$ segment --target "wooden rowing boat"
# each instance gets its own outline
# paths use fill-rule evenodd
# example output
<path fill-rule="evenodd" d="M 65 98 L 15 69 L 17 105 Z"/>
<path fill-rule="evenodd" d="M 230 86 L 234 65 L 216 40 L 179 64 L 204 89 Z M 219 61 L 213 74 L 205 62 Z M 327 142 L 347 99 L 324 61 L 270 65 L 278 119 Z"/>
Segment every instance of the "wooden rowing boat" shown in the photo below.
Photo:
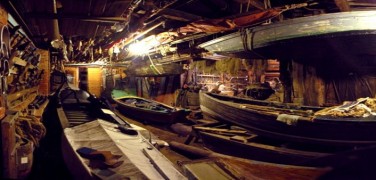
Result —
<path fill-rule="evenodd" d="M 195 131 L 197 131 L 205 147 L 215 152 L 228 155 L 249 159 L 267 162 L 283 164 L 296 165 L 307 164 L 311 160 L 331 155 L 337 151 L 332 148 L 318 148 L 314 146 L 310 146 L 299 144 L 294 144 L 263 138 L 253 134 L 247 133 L 238 133 L 240 134 L 230 132 L 234 130 L 227 130 L 220 128 L 206 128 L 202 129 L 199 127 L 194 127 Z"/>
<path fill-rule="evenodd" d="M 95 120 L 90 122 L 73 127 L 64 129 L 64 137 L 62 142 L 63 154 L 65 162 L 75 178 L 80 179 L 91 179 L 95 178 L 104 179 L 186 179 L 163 154 L 162 154 L 147 140 L 140 134 L 132 135 L 123 133 L 117 129 L 118 125 L 116 124 L 101 120 Z M 79 153 L 81 148 L 86 148 L 93 149 L 99 152 L 110 152 L 116 156 L 117 165 L 104 168 L 95 168 L 95 159 L 85 158 Z"/>
<path fill-rule="evenodd" d="M 78 179 L 91 179 L 95 178 L 104 179 L 186 179 L 165 156 L 160 153 L 154 146 L 139 133 L 140 128 L 129 124 L 121 119 L 97 99 L 86 91 L 68 88 L 66 88 L 60 91 L 59 96 L 60 102 L 57 108 L 58 116 L 64 131 L 61 144 L 65 163 L 74 177 Z"/>
<path fill-rule="evenodd" d="M 108 108 L 95 97 L 86 91 L 78 89 L 73 89 L 69 88 L 62 89 L 59 93 L 58 98 L 59 96 L 59 103 L 57 108 L 57 111 L 61 125 L 63 129 L 74 126 L 89 122 L 98 119 L 102 119 L 113 123 L 118 122 L 118 118 L 106 112 L 109 112 Z"/>
<path fill-rule="evenodd" d="M 208 93 L 200 92 L 200 105 L 201 109 L 204 113 L 224 122 L 235 124 L 250 130 L 256 134 L 270 138 L 311 144 L 322 144 L 334 146 L 354 146 L 376 144 L 376 116 L 370 116 L 367 118 L 343 118 L 315 117 L 311 113 L 321 108 L 307 107 L 307 106 L 296 107 L 280 104 L 273 105 L 271 102 L 250 100 Z"/>
<path fill-rule="evenodd" d="M 180 120 L 184 120 L 185 116 L 190 112 L 188 110 L 176 108 L 159 102 L 139 97 L 135 96 L 127 96 L 123 97 L 117 98 L 114 99 L 120 112 L 127 116 L 140 120 L 144 122 L 170 124 L 174 123 Z"/>

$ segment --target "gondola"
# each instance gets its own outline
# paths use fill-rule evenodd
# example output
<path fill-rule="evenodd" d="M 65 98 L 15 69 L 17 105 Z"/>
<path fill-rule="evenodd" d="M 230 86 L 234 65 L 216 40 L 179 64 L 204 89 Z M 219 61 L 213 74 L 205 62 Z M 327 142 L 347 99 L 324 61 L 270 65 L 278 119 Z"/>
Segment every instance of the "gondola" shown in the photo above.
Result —
<path fill-rule="evenodd" d="M 270 138 L 294 142 L 323 145 L 338 146 L 358 146 L 376 144 L 376 117 L 372 115 L 366 118 L 340 118 L 321 116 L 313 116 L 313 112 L 320 110 L 320 107 L 299 106 L 295 106 L 287 104 L 262 101 L 252 100 L 209 93 L 200 92 L 200 106 L 202 111 L 206 114 L 224 122 L 234 124 L 245 128 L 258 135 Z"/>
<path fill-rule="evenodd" d="M 139 97 L 133 96 L 124 96 L 126 97 L 114 98 L 114 99 L 120 112 L 129 117 L 131 117 L 141 121 L 151 123 L 170 124 L 174 123 L 178 121 L 184 120 L 185 116 L 191 111 L 185 109 L 177 108 L 155 101 Z"/>
<path fill-rule="evenodd" d="M 109 109 L 107 105 L 89 93 L 79 89 L 73 89 L 68 87 L 59 91 L 59 104 L 57 108 L 59 120 L 63 129 L 62 139 L 61 143 L 64 161 L 73 177 L 83 179 L 91 179 L 95 178 L 104 179 L 185 179 L 185 177 L 175 168 L 173 164 L 152 145 L 149 140 L 145 139 L 138 130 L 139 128 L 126 122 Z"/>
<path fill-rule="evenodd" d="M 163 154 L 156 149 L 151 143 L 140 134 L 126 133 L 118 130 L 118 125 L 104 120 L 96 120 L 73 127 L 64 129 L 65 138 L 62 143 L 64 151 L 63 156 L 68 168 L 74 177 L 78 179 L 163 179 L 186 179 Z M 104 154 L 102 159 L 94 157 L 90 158 L 93 154 L 101 155 Z"/>
<path fill-rule="evenodd" d="M 101 119 L 118 124 L 119 118 L 108 113 L 109 111 L 106 105 L 98 99 L 86 91 L 79 89 L 74 89 L 70 87 L 66 87 L 58 92 L 58 104 L 57 111 L 62 128 L 64 129 L 68 127 L 71 127 L 85 123 L 98 119 Z"/>

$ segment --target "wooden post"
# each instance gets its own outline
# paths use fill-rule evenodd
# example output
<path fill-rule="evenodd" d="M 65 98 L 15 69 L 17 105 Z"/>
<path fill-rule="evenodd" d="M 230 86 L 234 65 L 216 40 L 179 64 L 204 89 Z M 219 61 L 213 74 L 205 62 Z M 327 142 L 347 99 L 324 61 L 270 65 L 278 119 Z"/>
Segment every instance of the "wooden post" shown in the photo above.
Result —
<path fill-rule="evenodd" d="M 5 179 L 17 179 L 17 175 L 16 156 L 16 142 L 15 123 L 15 119 L 18 118 L 18 112 L 8 112 L 7 115 L 3 121 L 1 121 L 2 149 L 2 168 L 3 172 L 2 177 Z"/>
<path fill-rule="evenodd" d="M 8 14 L 4 7 L 2 7 L 1 3 L 0 6 L 0 24 L 5 25 L 7 25 L 8 18 Z"/>
<path fill-rule="evenodd" d="M 87 78 L 88 82 L 88 91 L 92 94 L 93 94 L 98 97 L 101 95 L 102 89 L 102 80 L 101 69 L 96 67 L 94 68 L 87 68 L 88 74 Z"/>
<path fill-rule="evenodd" d="M 282 82 L 284 89 L 284 102 L 287 103 L 291 103 L 292 101 L 292 78 L 291 74 L 292 68 L 292 60 L 283 59 L 281 60 L 280 61 L 280 78 Z"/>
<path fill-rule="evenodd" d="M 345 12 L 349 11 L 351 10 L 348 0 L 334 0 L 335 2 L 335 3 L 340 10 L 340 11 Z"/>
<path fill-rule="evenodd" d="M 44 95 L 49 95 L 50 93 L 50 55 L 49 51 L 45 50 L 38 50 L 38 52 L 41 56 L 41 57 L 39 65 L 40 70 L 44 70 L 44 73 L 41 78 L 39 85 L 39 94 Z"/>

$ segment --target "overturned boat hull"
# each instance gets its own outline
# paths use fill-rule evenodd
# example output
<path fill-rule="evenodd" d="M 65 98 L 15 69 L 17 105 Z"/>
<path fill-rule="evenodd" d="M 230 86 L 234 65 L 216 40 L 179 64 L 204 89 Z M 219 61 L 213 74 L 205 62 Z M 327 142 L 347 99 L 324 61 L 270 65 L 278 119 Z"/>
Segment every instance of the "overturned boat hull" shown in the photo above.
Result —
<path fill-rule="evenodd" d="M 364 58 L 364 55 L 375 55 L 374 49 L 376 48 L 376 26 L 374 22 L 376 21 L 376 11 L 357 11 L 355 12 L 349 12 L 333 13 L 314 16 L 290 19 L 275 23 L 247 29 L 243 31 L 230 34 L 207 42 L 198 46 L 214 53 L 244 58 L 261 58 L 263 59 L 270 58 L 309 59 L 330 59 L 346 57 L 352 59 Z"/>

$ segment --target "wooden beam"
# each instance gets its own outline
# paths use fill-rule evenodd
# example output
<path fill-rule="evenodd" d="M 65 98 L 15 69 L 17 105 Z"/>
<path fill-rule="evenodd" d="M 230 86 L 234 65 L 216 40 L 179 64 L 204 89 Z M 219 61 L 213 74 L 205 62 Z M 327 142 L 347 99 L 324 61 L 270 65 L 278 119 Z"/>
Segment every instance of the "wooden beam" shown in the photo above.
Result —
<path fill-rule="evenodd" d="M 17 175 L 16 154 L 16 144 L 15 121 L 18 117 L 18 112 L 9 111 L 6 116 L 1 122 L 1 129 L 2 151 L 2 160 L 3 158 L 2 166 L 2 178 L 7 179 L 17 179 Z"/>
<path fill-rule="evenodd" d="M 351 6 L 355 6 L 370 7 L 376 7 L 376 3 L 365 3 L 353 2 L 349 2 L 347 3 Z"/>
<path fill-rule="evenodd" d="M 262 2 L 259 0 L 233 0 L 235 1 L 242 4 L 248 4 L 248 3 L 258 9 L 263 10 L 265 9 L 264 2 Z"/>
<path fill-rule="evenodd" d="M 340 11 L 345 12 L 350 11 L 350 6 L 348 1 L 346 0 L 334 0 L 335 2 L 335 3 L 340 10 Z"/>
<path fill-rule="evenodd" d="M 29 18 L 46 19 L 72 19 L 84 21 L 95 22 L 103 22 L 112 23 L 125 22 L 126 20 L 125 18 L 121 17 L 107 17 L 101 16 L 103 17 L 97 16 L 86 16 L 70 14 L 64 14 L 60 15 L 52 13 L 26 13 L 25 16 Z"/>
<path fill-rule="evenodd" d="M 159 13 L 163 16 L 167 18 L 175 20 L 188 22 L 191 21 L 195 21 L 203 19 L 201 16 L 196 15 L 192 14 L 177 10 L 168 8 L 163 10 Z"/>

